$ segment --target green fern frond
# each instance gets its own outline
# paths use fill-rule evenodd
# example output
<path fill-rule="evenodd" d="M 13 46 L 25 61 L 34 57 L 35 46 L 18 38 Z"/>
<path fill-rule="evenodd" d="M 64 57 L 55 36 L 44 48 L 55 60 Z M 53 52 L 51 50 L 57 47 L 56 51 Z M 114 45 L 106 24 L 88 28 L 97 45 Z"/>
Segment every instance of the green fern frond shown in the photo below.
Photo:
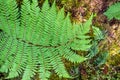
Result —
<path fill-rule="evenodd" d="M 68 46 L 60 46 L 58 50 L 59 50 L 59 54 L 65 58 L 65 59 L 70 61 L 74 63 L 77 63 L 75 62 L 79 63 L 85 61 L 87 58 L 80 56 L 75 53 L 75 51 L 68 49 L 70 48 L 69 44 Z"/>
<path fill-rule="evenodd" d="M 95 56 L 99 53 L 99 41 L 103 40 L 104 38 L 105 40 L 105 35 L 103 33 L 98 27 L 92 26 L 93 34 L 94 36 L 93 37 L 92 46 L 89 51 L 89 53 L 86 57 L 90 59 Z"/>
<path fill-rule="evenodd" d="M 17 44 L 15 43 L 17 43 L 16 40 L 11 39 L 13 38 L 9 38 L 7 44 L 6 42 L 5 48 L 1 51 L 0 52 L 2 54 L 1 57 L 1 62 L 4 62 L 0 69 L 0 71 L 4 72 L 8 72 L 8 68 L 9 70 L 11 68 L 14 57 L 14 56 L 16 52 L 15 53 Z M 15 42 L 14 43 L 14 44 L 11 43 Z"/>
<path fill-rule="evenodd" d="M 54 69 L 57 74 L 58 76 L 59 74 L 59 77 L 71 78 L 70 77 L 68 73 L 65 68 L 64 64 L 61 59 L 60 55 L 59 55 L 57 50 L 52 49 L 50 50 L 51 52 L 50 53 L 52 54 L 49 54 L 51 58 L 50 59 L 50 64 L 51 64 L 53 69 Z M 54 52 L 56 53 L 51 53 Z"/>
<path fill-rule="evenodd" d="M 33 46 L 29 46 L 31 47 L 27 46 L 28 49 L 26 49 L 27 51 L 27 59 L 26 57 L 27 60 L 26 67 L 24 71 L 24 73 L 22 79 L 23 80 L 31 80 L 32 77 L 36 74 L 37 70 L 37 65 L 38 63 L 36 51 L 35 51 Z"/>
<path fill-rule="evenodd" d="M 105 38 L 105 37 L 102 31 L 98 28 L 94 26 L 92 26 L 93 31 L 94 35 L 94 39 L 97 40 L 101 40 Z"/>
<path fill-rule="evenodd" d="M 108 18 L 110 20 L 114 18 L 120 20 L 120 2 L 116 3 L 110 6 L 106 12 L 104 13 Z"/>
<path fill-rule="evenodd" d="M 64 12 L 64 8 L 58 11 L 54 2 L 50 8 L 48 1 L 49 0 L 45 0 L 45 1 L 41 9 L 38 6 L 37 0 L 33 0 L 31 4 L 29 0 L 23 0 L 23 2 L 21 6 L 21 10 L 19 11 L 15 0 L 0 0 L 0 30 L 2 30 L 2 32 L 0 32 L 0 72 L 4 72 L 8 73 L 8 77 L 6 78 L 12 78 L 17 77 L 22 75 L 22 80 L 31 80 L 37 72 L 39 74 L 39 78 L 42 80 L 48 80 L 51 74 L 50 70 L 54 70 L 56 74 L 60 77 L 71 78 L 69 74 L 66 70 L 63 61 L 62 63 L 62 58 L 64 58 L 74 63 L 79 63 L 85 61 L 87 58 L 84 57 L 77 54 L 76 55 L 76 50 L 82 50 L 86 51 L 91 47 L 90 43 L 91 41 L 89 38 L 91 37 L 85 34 L 89 33 L 89 32 L 92 21 L 93 16 L 92 14 L 90 18 L 86 23 L 78 25 L 79 24 L 72 24 L 70 18 L 70 14 L 68 13 L 65 17 Z"/>
<path fill-rule="evenodd" d="M 45 80 L 47 80 L 50 76 L 51 74 L 50 69 L 51 71 L 50 59 L 48 58 L 50 58 L 48 54 L 50 51 L 46 48 L 42 48 L 37 51 L 39 51 L 38 55 L 38 59 L 40 66 L 39 72 L 40 76 L 39 74 L 40 78 L 40 79 Z"/>
<path fill-rule="evenodd" d="M 10 70 L 9 74 L 7 78 L 13 78 L 18 76 L 22 73 L 26 66 L 27 60 L 27 55 L 24 53 L 28 52 L 25 50 L 25 44 L 23 42 L 17 41 L 17 46 L 15 47 L 17 47 L 16 51 L 16 55 L 15 55 L 13 63 L 12 61 L 12 66 Z M 18 47 L 18 45 L 19 45 L 19 46 Z"/>
<path fill-rule="evenodd" d="M 101 66 L 101 65 L 105 64 L 108 58 L 109 54 L 108 52 L 103 52 L 94 62 L 97 66 Z"/>
<path fill-rule="evenodd" d="M 12 0 L 7 0 L 5 1 L 1 0 L 0 5 L 3 7 L 0 7 L 1 14 L 0 19 L 1 17 L 0 22 L 1 22 L 0 26 L 1 24 L 0 28 L 1 28 L 7 33 L 11 34 L 13 36 L 17 35 L 16 34 L 15 28 L 19 26 L 19 20 L 17 19 L 18 17 L 18 11 L 16 1 Z"/>
<path fill-rule="evenodd" d="M 75 24 L 74 27 L 75 25 L 74 30 L 74 34 L 77 34 L 73 36 L 75 36 L 75 38 L 73 42 L 72 41 L 71 48 L 74 50 L 82 50 L 86 51 L 92 46 L 90 45 L 89 44 L 91 40 L 88 38 L 90 37 L 85 35 L 89 32 L 91 24 L 92 24 L 92 20 L 94 15 L 92 14 L 88 21 L 87 21 L 83 24 L 79 25 L 81 26 Z"/>
<path fill-rule="evenodd" d="M 84 34 L 88 33 L 90 29 L 90 27 L 92 24 L 92 20 L 95 15 L 92 14 L 89 19 L 90 20 L 88 20 L 83 24 L 83 28 L 81 25 L 81 33 Z"/>
<path fill-rule="evenodd" d="M 50 9 L 50 4 L 49 6 L 48 0 L 44 0 L 46 1 L 44 2 L 42 8 L 42 12 L 45 12 Z"/>

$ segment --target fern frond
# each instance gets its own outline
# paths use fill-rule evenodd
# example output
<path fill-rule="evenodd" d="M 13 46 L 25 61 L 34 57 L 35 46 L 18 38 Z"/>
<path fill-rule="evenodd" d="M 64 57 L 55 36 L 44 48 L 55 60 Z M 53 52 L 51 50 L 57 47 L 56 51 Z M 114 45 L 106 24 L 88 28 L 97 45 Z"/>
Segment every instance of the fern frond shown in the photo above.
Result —
<path fill-rule="evenodd" d="M 1 55 L 2 53 L 1 57 L 1 61 L 5 63 L 1 66 L 1 67 L 0 71 L 4 72 L 8 72 L 8 70 L 12 67 L 12 63 L 14 59 L 14 57 L 16 54 L 16 50 L 17 46 L 16 48 L 17 44 L 17 41 L 15 40 L 11 37 L 9 37 L 9 39 L 7 40 L 9 40 L 6 44 L 4 50 L 0 51 Z M 14 43 L 14 44 L 13 45 L 13 43 Z"/>
<path fill-rule="evenodd" d="M 107 60 L 109 55 L 108 52 L 103 52 L 94 62 L 97 66 L 101 66 L 101 65 L 105 64 L 105 63 Z"/>
<path fill-rule="evenodd" d="M 69 74 L 68 73 L 65 68 L 64 64 L 61 59 L 60 55 L 58 54 L 58 50 L 54 49 L 50 49 L 50 55 L 49 53 L 50 57 L 50 63 L 55 71 L 58 75 L 60 77 L 70 78 Z M 54 52 L 54 53 L 53 54 L 53 52 Z"/>
<path fill-rule="evenodd" d="M 50 52 L 48 51 L 50 50 L 41 48 L 40 50 L 39 48 L 39 54 L 38 55 L 39 57 L 38 58 L 40 65 L 39 73 L 40 75 L 40 79 L 43 80 L 48 80 L 49 76 L 50 78 L 51 72 L 49 71 L 51 68 L 50 62 L 49 55 L 46 55 Z"/>
<path fill-rule="evenodd" d="M 7 34 L 6 36 L 4 32 L 0 32 L 0 52 L 3 51 L 6 45 L 7 42 L 8 44 L 9 37 Z M 0 55 L 2 56 L 1 53 Z M 1 60 L 3 59 L 0 59 L 0 61 Z M 1 62 L 2 62 L 3 61 L 1 61 Z"/>
<path fill-rule="evenodd" d="M 85 34 L 89 32 L 90 28 L 90 27 L 92 24 L 92 20 L 94 16 L 93 13 L 88 20 L 82 25 L 84 26 L 81 26 L 81 34 Z"/>
<path fill-rule="evenodd" d="M 74 63 L 77 63 L 75 62 L 79 63 L 85 61 L 87 58 L 77 55 L 75 51 L 68 49 L 70 48 L 69 45 L 67 46 L 61 46 L 57 49 L 59 50 L 59 54 L 65 58 L 66 59 Z"/>
<path fill-rule="evenodd" d="M 41 12 L 43 15 L 42 14 L 43 18 L 42 17 L 43 22 L 41 23 L 44 23 L 44 29 L 42 30 L 44 30 L 41 41 L 43 41 L 42 44 L 46 45 L 44 44 L 49 45 L 55 45 L 54 41 L 53 40 L 54 30 L 56 29 L 53 29 L 57 26 L 55 26 L 55 22 L 57 15 L 55 4 L 55 1 L 52 6 L 49 10 L 44 13 L 45 12 Z M 45 36 L 48 35 L 50 36 Z"/>
<path fill-rule="evenodd" d="M 94 26 L 92 26 L 92 27 L 94 34 L 94 39 L 96 40 L 100 40 L 104 39 L 104 36 L 102 31 L 98 28 Z"/>
<path fill-rule="evenodd" d="M 86 33 L 88 33 L 90 29 L 91 23 L 92 25 L 93 13 L 90 18 L 89 17 L 89 21 L 88 19 L 85 23 L 80 25 L 80 26 L 76 24 L 74 24 L 74 32 L 75 30 L 74 34 L 76 34 L 74 36 L 75 38 L 71 44 L 71 48 L 74 50 L 82 50 L 86 51 L 92 46 L 90 45 L 89 44 L 91 40 L 90 41 L 89 36 L 86 36 Z"/>
<path fill-rule="evenodd" d="M 100 40 L 103 40 L 105 37 L 102 31 L 98 28 L 94 26 L 92 26 L 93 32 L 94 37 L 93 35 L 94 40 L 92 42 L 92 46 L 89 51 L 89 53 L 86 57 L 90 59 L 99 53 L 99 49 L 98 45 Z"/>
<path fill-rule="evenodd" d="M 48 2 L 48 0 L 45 0 L 45 1 L 41 9 L 39 9 L 38 5 L 37 0 L 31 2 L 28 0 L 23 0 L 23 2 L 21 6 L 21 10 L 19 12 L 15 0 L 0 0 L 0 30 L 2 30 L 2 32 L 0 32 L 0 71 L 8 73 L 8 77 L 6 78 L 13 78 L 22 75 L 22 80 L 31 80 L 31 79 L 38 71 L 41 80 L 48 80 L 51 74 L 50 70 L 54 70 L 56 74 L 60 77 L 70 78 L 70 74 L 66 71 L 63 61 L 62 63 L 62 58 L 64 58 L 70 61 L 75 63 L 77 62 L 78 63 L 82 62 L 86 60 L 86 58 L 77 54 L 76 55 L 76 50 L 82 50 L 87 51 L 90 47 L 90 41 L 92 41 L 88 38 L 91 37 L 85 34 L 89 33 L 89 30 L 92 22 L 93 14 L 90 18 L 86 23 L 80 25 L 76 24 L 72 24 L 70 18 L 70 14 L 68 13 L 65 17 L 64 12 L 64 8 L 63 8 L 59 11 L 58 12 L 56 6 L 55 2 L 53 3 L 51 7 L 50 6 Z"/>
<path fill-rule="evenodd" d="M 22 74 L 24 69 L 25 69 L 25 68 L 27 61 L 27 57 L 25 53 L 26 53 L 25 47 L 25 43 L 18 41 L 17 40 L 17 44 L 16 48 L 17 46 L 16 53 L 17 53 L 14 58 L 14 60 L 12 64 L 12 66 L 10 70 L 9 74 L 7 78 L 13 78 L 18 76 Z"/>
<path fill-rule="evenodd" d="M 73 37 L 71 33 L 72 33 L 72 25 L 69 17 L 69 13 L 65 18 L 62 26 L 61 27 L 61 32 L 60 39 L 60 43 L 63 44 L 67 43 L 69 40 L 73 39 Z M 71 39 L 71 37 L 72 37 L 72 38 Z"/>
<path fill-rule="evenodd" d="M 120 20 L 120 2 L 118 2 L 110 6 L 104 14 L 108 17 L 109 21 L 110 20 L 114 18 Z"/>
<path fill-rule="evenodd" d="M 4 30 L 5 32 L 13 36 L 16 36 L 17 34 L 17 30 L 14 29 L 17 29 L 15 28 L 19 26 L 18 11 L 17 4 L 15 0 L 9 0 L 3 1 L 5 0 L 0 0 L 0 29 Z"/>
<path fill-rule="evenodd" d="M 49 6 L 48 0 L 45 0 L 44 4 L 43 2 L 42 10 L 40 11 L 45 12 L 50 9 L 50 4 Z"/>
<path fill-rule="evenodd" d="M 30 46 L 29 48 L 29 44 L 26 49 L 27 51 L 27 55 L 26 53 L 27 57 L 26 60 L 27 58 L 26 69 L 25 67 L 24 73 L 22 79 L 23 80 L 31 80 L 31 78 L 35 75 L 37 71 L 36 72 L 37 68 L 37 65 L 38 63 L 36 51 L 34 50 L 33 46 Z"/>
<path fill-rule="evenodd" d="M 19 30 L 18 34 L 19 32 L 19 37 L 17 37 L 23 40 L 30 41 L 30 38 L 31 34 L 30 36 L 32 29 L 31 25 L 30 27 L 31 21 L 31 17 L 30 13 L 31 11 L 30 6 L 30 2 L 28 0 L 24 0 L 23 3 L 23 5 L 21 7 L 21 22 L 20 26 L 22 26 L 18 28 Z M 28 29 L 29 32 L 27 32 Z"/>

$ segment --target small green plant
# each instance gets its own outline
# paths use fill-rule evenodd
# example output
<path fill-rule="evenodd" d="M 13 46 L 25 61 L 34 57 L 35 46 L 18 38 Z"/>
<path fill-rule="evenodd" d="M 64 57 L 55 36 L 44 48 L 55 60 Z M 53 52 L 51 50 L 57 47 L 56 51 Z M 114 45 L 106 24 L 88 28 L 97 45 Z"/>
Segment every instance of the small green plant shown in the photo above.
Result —
<path fill-rule="evenodd" d="M 89 53 L 86 57 L 90 59 L 95 56 L 99 53 L 99 47 L 98 46 L 100 41 L 104 39 L 106 37 L 102 34 L 104 33 L 98 28 L 94 26 L 92 26 L 93 34 L 92 46 L 89 51 Z"/>
<path fill-rule="evenodd" d="M 110 20 L 114 18 L 120 20 L 120 2 L 116 3 L 110 6 L 106 12 L 104 13 L 108 18 Z"/>
<path fill-rule="evenodd" d="M 57 11 L 55 3 L 55 1 L 50 8 L 48 1 L 49 0 L 45 0 L 45 1 L 41 9 L 38 7 L 38 3 L 37 0 L 32 1 L 32 3 L 28 0 L 23 0 L 20 11 L 17 6 L 16 0 L 0 0 L 0 31 L 1 29 L 0 36 L 0 72 L 3 72 L 8 73 L 8 77 L 6 79 L 10 78 L 14 78 L 22 75 L 22 80 L 31 80 L 37 72 L 39 74 L 39 78 L 42 80 L 46 80 L 50 77 L 51 73 L 51 70 L 54 70 L 56 74 L 60 77 L 71 78 L 71 77 L 66 70 L 63 61 L 62 63 L 62 58 L 64 58 L 74 63 L 80 63 L 88 59 L 84 57 L 77 54 L 76 55 L 76 50 L 78 51 L 79 50 L 88 51 L 91 46 L 90 43 L 91 41 L 89 36 L 85 34 L 89 33 L 89 32 L 92 21 L 93 15 L 83 24 L 77 25 L 79 24 L 72 24 L 69 17 L 68 13 L 65 17 L 64 13 L 64 9 L 62 8 L 61 10 Z"/>
<path fill-rule="evenodd" d="M 108 56 L 108 51 L 102 51 L 99 49 L 99 45 L 101 41 L 105 39 L 105 35 L 103 33 L 105 32 L 103 32 L 98 28 L 93 26 L 92 28 L 93 30 L 93 36 L 94 34 L 93 38 L 94 38 L 92 42 L 92 46 L 89 51 L 90 52 L 87 56 L 87 58 L 92 59 L 92 57 L 98 56 L 95 58 L 93 65 L 94 63 L 97 67 L 102 65 L 106 63 Z"/>

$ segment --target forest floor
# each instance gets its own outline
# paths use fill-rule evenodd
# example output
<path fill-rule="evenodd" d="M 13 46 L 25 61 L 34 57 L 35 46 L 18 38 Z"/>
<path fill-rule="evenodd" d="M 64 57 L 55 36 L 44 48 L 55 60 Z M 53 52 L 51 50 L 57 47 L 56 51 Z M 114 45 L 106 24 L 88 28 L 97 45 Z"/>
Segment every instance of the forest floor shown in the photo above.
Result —
<path fill-rule="evenodd" d="M 58 78 L 58 76 L 54 74 L 52 75 L 50 80 L 120 80 L 120 21 L 118 20 L 113 19 L 109 21 L 105 15 L 104 14 L 104 13 L 110 5 L 111 5 L 117 2 L 120 2 L 120 0 L 56 0 L 58 7 L 65 7 L 65 11 L 71 13 L 71 18 L 73 22 L 79 23 L 84 22 L 90 17 L 91 13 L 95 13 L 96 15 L 96 16 L 93 21 L 93 25 L 100 28 L 106 37 L 105 39 L 99 42 L 99 49 L 101 52 L 107 50 L 109 54 L 109 56 L 105 64 L 101 65 L 102 66 L 96 67 L 93 63 L 92 65 L 92 61 L 95 59 L 93 57 L 91 60 L 83 62 L 84 63 L 75 65 L 66 61 L 65 62 L 66 67 L 68 68 L 68 72 L 71 72 L 69 73 L 77 78 L 72 79 L 68 79 Z M 4 75 L 2 74 L 0 74 L 0 77 L 4 77 Z M 39 0 L 41 5 L 43 0 Z M 34 80 L 38 80 L 36 77 Z M 19 80 L 17 79 L 19 78 L 15 79 L 13 80 Z M 53 0 L 49 0 L 51 1 Z"/>

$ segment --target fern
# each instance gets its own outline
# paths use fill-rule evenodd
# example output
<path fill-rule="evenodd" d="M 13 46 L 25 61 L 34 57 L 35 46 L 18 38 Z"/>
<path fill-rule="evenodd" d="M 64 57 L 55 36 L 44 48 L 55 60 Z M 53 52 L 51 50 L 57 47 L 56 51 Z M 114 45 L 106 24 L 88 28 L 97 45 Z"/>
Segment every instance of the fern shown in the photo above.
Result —
<path fill-rule="evenodd" d="M 106 63 L 109 56 L 109 53 L 108 52 L 104 52 L 100 55 L 99 56 L 94 62 L 96 66 L 97 64 L 97 68 L 98 67 Z"/>
<path fill-rule="evenodd" d="M 108 18 L 110 20 L 114 18 L 120 20 L 120 2 L 116 3 L 110 6 L 106 12 L 104 13 Z"/>
<path fill-rule="evenodd" d="M 105 36 L 102 31 L 98 28 L 94 26 L 92 26 L 93 34 L 94 35 L 93 38 L 92 42 L 92 46 L 89 51 L 89 53 L 86 57 L 90 59 L 95 56 L 97 55 L 98 56 L 97 54 L 100 53 L 99 48 L 99 46 L 98 46 L 100 42 L 100 41 L 105 39 Z"/>
<path fill-rule="evenodd" d="M 0 30 L 2 30 L 2 32 L 0 32 L 0 72 L 4 72 L 8 73 L 8 77 L 6 78 L 13 78 L 22 75 L 22 80 L 31 80 L 32 76 L 33 78 L 36 73 L 39 73 L 39 76 L 41 80 L 46 80 L 50 77 L 51 73 L 50 70 L 54 70 L 59 77 L 71 78 L 70 77 L 70 76 L 66 70 L 63 61 L 62 63 L 62 58 L 64 58 L 74 63 L 79 63 L 85 61 L 86 59 L 85 57 L 77 55 L 75 50 L 82 50 L 87 51 L 91 47 L 90 42 L 92 40 L 89 40 L 90 37 L 86 35 L 89 32 L 90 26 L 92 23 L 93 14 L 90 18 L 86 23 L 80 25 L 76 24 L 72 24 L 69 17 L 68 13 L 66 17 L 64 14 L 64 8 L 63 8 L 59 11 L 56 10 L 55 1 L 50 8 L 48 1 L 49 0 L 45 0 L 45 1 L 41 9 L 39 9 L 38 5 L 37 0 L 35 0 L 31 3 L 27 0 L 23 0 L 23 4 L 21 5 L 21 9 L 22 10 L 18 11 L 17 5 L 15 0 L 0 0 Z"/>

